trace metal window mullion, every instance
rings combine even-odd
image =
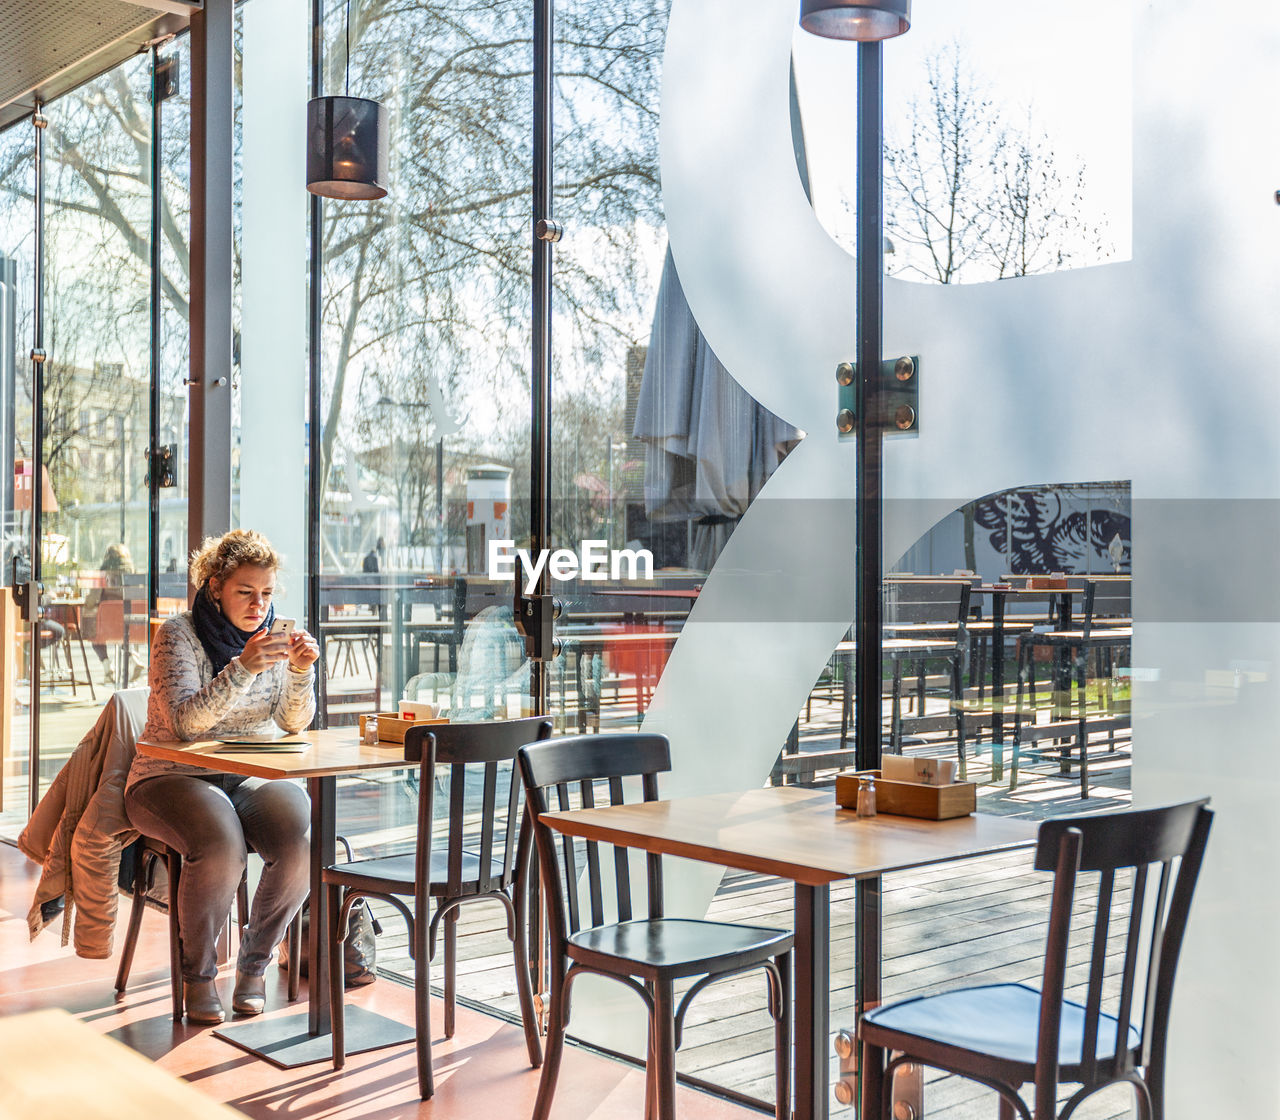
[[[32,118],[34,130],[34,184],[33,300],[32,391],[31,559],[28,589],[29,649],[29,716],[28,813],[34,814],[39,799],[40,749],[40,724],[39,584],[42,577],[41,527],[44,453],[43,449],[44,359],[44,151],[43,140],[46,124],[42,103],[37,101]]]

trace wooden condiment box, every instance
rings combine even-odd
[[[409,728],[419,725],[435,725],[448,723],[448,719],[444,717],[412,720],[401,718],[396,712],[378,712],[375,717],[378,722],[378,738],[380,742],[404,743],[406,733]],[[359,732],[363,741],[366,720],[371,717],[362,713],[359,717]]]
[[[880,770],[852,771],[836,775],[836,800],[839,805],[848,809],[856,808],[859,779],[863,777],[873,777],[876,794],[877,814],[901,815],[925,819],[942,820],[969,815],[976,810],[976,784],[971,782],[960,782],[938,786],[882,779]]]
[[[1068,590],[1068,583],[1066,577],[1038,576],[1031,576],[1028,582],[1028,589],[1033,590]]]

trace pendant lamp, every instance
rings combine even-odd
[[[879,41],[906,33],[910,25],[910,0],[801,0],[800,26],[807,31],[824,38],[855,41]]]
[[[335,199],[372,200],[386,196],[388,173],[386,110],[379,102],[349,95],[350,59],[350,4],[348,0],[346,11],[346,70],[344,95],[319,96],[309,100],[307,111],[307,190],[316,195]]]

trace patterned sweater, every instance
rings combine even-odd
[[[211,663],[195,631],[190,611],[168,619],[157,631],[152,645],[149,678],[150,692],[146,724],[140,738],[156,741],[191,740],[241,734],[271,732],[275,727],[291,733],[307,728],[315,711],[313,666],[299,674],[283,661],[255,676],[242,666],[237,656],[214,678]],[[209,772],[181,763],[138,754],[134,757],[127,785],[161,774],[180,773],[207,776]]]

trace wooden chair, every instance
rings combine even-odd
[[[1164,1078],[1170,1007],[1178,958],[1213,815],[1204,800],[1169,807],[1046,821],[1039,829],[1035,868],[1055,873],[1040,989],[1023,984],[990,984],[883,1004],[863,1015],[857,1031],[862,1044],[863,1096],[861,1115],[868,1120],[890,1120],[892,1071],[905,1064],[928,1066],[982,1083],[999,1094],[1001,1119],[1066,1120],[1087,1097],[1110,1084],[1132,1084],[1140,1120],[1164,1119]],[[1082,872],[1097,877],[1096,914],[1085,930],[1073,937],[1072,908]],[[1069,962],[1084,983],[1083,1001],[1067,997]],[[1079,1085],[1059,1114],[1057,1103],[1060,1084]],[[1034,1085],[1034,1105],[1030,1110],[1018,1093],[1025,1084]],[[1092,944],[1075,946],[1091,928]]]
[[[674,1120],[675,1052],[679,1048],[685,1012],[693,998],[715,979],[761,967],[768,977],[770,1011],[775,1023],[776,1115],[781,1120],[790,1116],[790,980],[792,933],[782,930],[700,920],[664,918],[661,858],[647,855],[647,918],[634,918],[628,852],[623,848],[612,849],[617,921],[607,919],[604,905],[606,864],[597,842],[557,838],[538,816],[550,810],[623,803],[625,779],[639,778],[643,801],[658,799],[657,775],[670,770],[670,747],[664,736],[648,734],[610,734],[573,737],[523,748],[519,753],[547,908],[551,951],[550,1010],[546,1049],[533,1120],[547,1120],[562,1058],[572,982],[584,972],[617,980],[636,992],[648,1007],[650,1027],[647,1059],[646,1116],[652,1120]],[[673,993],[675,980],[699,977],[677,1005]],[[585,914],[579,896],[579,874],[589,892],[590,912]]]
[[[1089,657],[1106,656],[1109,663],[1131,644],[1132,629],[1119,625],[1095,626],[1095,613],[1098,608],[1098,581],[1086,580],[1078,629],[1026,633],[1017,639],[1017,690],[1014,708],[1014,731],[1010,776],[1011,790],[1016,788],[1022,749],[1044,741],[1056,745],[1061,769],[1066,772],[1071,760],[1071,743],[1076,744],[1081,797],[1088,798],[1089,734],[1108,734],[1108,748],[1114,748],[1116,732],[1130,727],[1129,714],[1103,710],[1090,711],[1087,695]],[[1037,724],[1037,686],[1035,667],[1038,653],[1053,664],[1052,701],[1048,724]],[[1109,608],[1123,601],[1108,587]],[[1073,711],[1071,688],[1075,690]]]
[[[168,917],[172,1006],[174,1022],[181,1021],[184,1011],[181,959],[181,933],[176,906],[171,903],[176,897],[182,871],[182,856],[158,839],[142,836],[135,858],[130,914],[115,985],[118,994],[125,993],[136,949],[144,909],[148,902],[164,910]],[[297,1000],[300,989],[301,949],[301,920],[295,916],[289,927],[288,1000]],[[249,917],[247,877],[242,876],[236,895],[238,928],[243,932]],[[157,871],[161,865],[166,869],[166,886],[162,899],[156,899]]]
[[[515,755],[522,745],[551,736],[552,725],[548,719],[534,718],[497,722],[410,727],[405,737],[405,761],[419,764],[417,839],[414,853],[336,864],[322,872],[334,923],[326,935],[330,938],[333,1062],[335,1070],[345,1066],[343,950],[351,907],[360,898],[380,898],[395,907],[408,922],[411,954],[415,962],[415,1008],[419,1090],[424,1101],[433,1094],[429,1008],[429,963],[434,954],[440,923],[444,922],[445,962],[445,1035],[453,1036],[455,1023],[456,925],[460,905],[481,900],[497,900],[506,909],[515,965],[517,990],[531,1065],[537,1067],[542,1059],[532,995],[526,944],[525,879],[530,843],[529,829],[520,827],[521,797]],[[442,851],[433,842],[435,775],[437,765],[449,767],[448,838]],[[480,779],[480,806],[467,797],[468,776]],[[479,821],[467,833],[468,817],[478,811]]]

